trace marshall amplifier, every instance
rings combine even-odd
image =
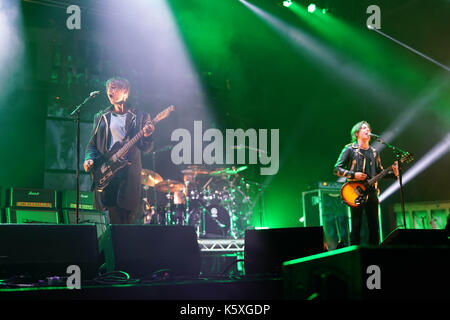
[[[61,209],[76,209],[77,196],[76,191],[70,190],[61,191],[60,197],[61,201]],[[94,192],[80,191],[79,198],[79,210],[87,210],[94,211],[95,210]]]
[[[14,208],[6,207],[5,210],[5,222],[12,224],[58,224],[62,222],[60,218],[59,212],[56,210],[32,209],[20,208]]]
[[[30,188],[10,188],[6,190],[5,201],[5,207],[20,208],[52,209],[57,209],[57,195],[55,190],[38,189]]]

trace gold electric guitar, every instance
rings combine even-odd
[[[348,182],[343,185],[341,189],[341,196],[344,202],[348,205],[352,207],[358,207],[362,205],[367,202],[368,195],[374,188],[376,182],[387,174],[388,174],[394,165],[394,164],[389,167],[385,169],[371,179],[363,181],[354,181]],[[404,154],[399,162],[404,163],[410,163],[413,159],[412,155],[408,153]]]

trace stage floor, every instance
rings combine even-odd
[[[135,283],[131,282],[119,284],[103,284],[92,281],[83,282],[80,289],[69,289],[63,281],[57,285],[41,284],[5,285],[0,291],[0,300],[30,299],[35,300],[278,300],[283,298],[283,283],[282,278],[266,277],[244,277],[239,278],[219,277],[146,281]]]

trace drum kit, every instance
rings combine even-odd
[[[181,171],[183,175],[183,182],[169,179],[164,179],[156,172],[146,169],[141,170],[141,183],[143,187],[143,209],[144,224],[172,225],[191,225],[195,227],[199,238],[239,239],[244,237],[245,231],[250,225],[251,214],[254,207],[250,194],[253,184],[246,181],[239,173],[247,169],[246,166],[211,170],[202,166],[192,165]]]

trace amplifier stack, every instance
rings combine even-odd
[[[5,190],[4,197],[4,211],[5,215],[3,221],[7,223],[19,224],[24,223],[41,223],[58,224],[62,222],[57,206],[57,192],[53,190],[37,189],[23,188],[10,188]]]
[[[80,191],[78,221],[77,223],[76,204],[76,192],[71,190],[60,191],[61,206],[60,206],[63,219],[66,224],[95,224],[97,228],[97,234],[99,238],[105,231],[108,223],[107,215],[103,212],[96,211],[95,207],[94,192],[88,192]]]
[[[95,210],[94,192],[80,192],[79,203],[78,222],[77,220],[76,205],[77,201],[76,192],[71,190],[62,191],[30,188],[7,188],[2,193],[2,215],[1,222],[11,224],[95,224],[97,228],[97,233],[99,237],[106,229],[108,222],[107,214]]]

